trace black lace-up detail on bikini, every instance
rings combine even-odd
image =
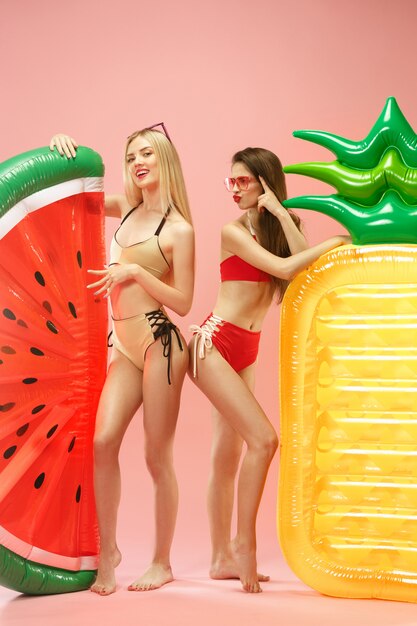
[[[171,369],[172,339],[172,333],[174,333],[177,339],[180,350],[183,351],[183,348],[180,336],[177,328],[169,318],[165,314],[162,310],[156,310],[145,314],[146,315],[152,330],[155,340],[161,337],[161,341],[163,348],[163,356],[168,359],[167,369],[168,383],[171,384],[171,379],[170,375]]]

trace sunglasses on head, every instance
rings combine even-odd
[[[151,130],[156,129],[159,127],[161,127],[163,133],[171,143],[172,143],[171,139],[167,130],[164,123],[162,122],[161,122],[145,128],[142,130]],[[137,133],[133,133],[126,139],[128,139]]]
[[[235,178],[231,177],[225,178],[224,183],[228,191],[231,192],[236,185],[239,190],[247,190],[251,181],[256,180],[252,177],[248,176],[239,176]]]

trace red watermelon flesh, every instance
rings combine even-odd
[[[28,560],[69,570],[95,569],[97,564],[98,542],[93,490],[92,463],[92,443],[95,413],[105,374],[107,321],[105,304],[85,288],[91,279],[85,270],[103,266],[103,194],[99,192],[84,192],[57,200],[30,212],[1,238],[0,247],[0,544]],[[53,198],[54,187],[47,194]]]

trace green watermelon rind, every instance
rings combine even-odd
[[[29,595],[41,595],[65,593],[85,590],[92,585],[96,577],[96,570],[71,571],[39,564],[24,558],[9,550],[3,546],[0,546],[0,584],[12,590]]]
[[[78,178],[89,178],[102,177],[104,173],[104,166],[100,155],[90,148],[79,146],[75,159],[68,159],[60,155],[56,150],[52,151],[47,147],[32,150],[14,157],[0,164],[0,218],[4,216],[8,210],[24,199],[41,190]],[[36,167],[36,176],[34,176],[34,167]]]

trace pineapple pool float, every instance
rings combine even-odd
[[[102,267],[105,262],[103,228],[103,164],[98,154],[80,146],[75,159],[68,160],[46,148],[31,151],[0,164],[0,558],[0,584],[24,593],[41,594],[74,591],[87,588],[94,580],[98,556],[98,539],[92,479],[92,441],[96,408],[105,376],[107,317],[106,305],[85,288],[91,280],[86,269]]]
[[[335,186],[337,194],[326,196],[303,196],[286,201],[286,207],[317,210],[336,219],[350,232],[354,245],[333,249],[293,280],[284,298],[281,321],[281,428],[282,446],[279,503],[279,532],[282,549],[291,568],[303,581],[318,591],[332,596],[417,601],[417,159],[417,137],[400,110],[394,98],[389,99],[369,135],[359,143],[320,131],[297,131],[294,135],[329,148],[338,159],[331,163],[307,163],[287,167],[285,171],[314,177]]]

